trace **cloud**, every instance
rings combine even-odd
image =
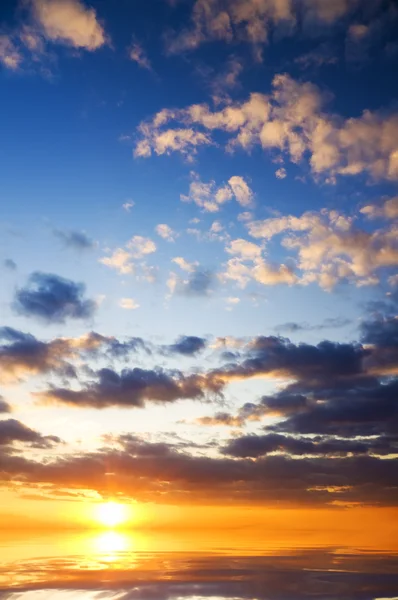
[[[279,179],[284,179],[287,177],[287,173],[285,168],[280,168],[275,172],[275,176]]]
[[[9,69],[14,71],[18,69],[21,65],[23,61],[23,56],[22,54],[15,44],[10,35],[2,34],[0,36],[0,63],[5,67]]]
[[[119,302],[119,306],[124,309],[130,310],[134,310],[139,308],[141,306],[132,298],[122,298]]]
[[[167,241],[172,242],[176,241],[175,240],[176,234],[170,226],[166,224],[158,224],[156,227],[156,231],[158,235]]]
[[[183,202],[193,202],[206,212],[218,212],[224,204],[234,198],[240,205],[246,207],[252,205],[253,197],[253,193],[244,178],[240,176],[234,176],[229,179],[227,184],[218,187],[213,180],[208,183],[202,182],[196,173],[192,171],[191,175],[192,181],[190,184],[189,194],[179,196]]]
[[[249,222],[248,229],[251,237],[268,241],[281,234],[285,234],[281,241],[282,246],[289,251],[296,251],[298,255],[296,263],[301,275],[296,281],[304,285],[315,282],[324,289],[330,290],[340,282],[347,281],[358,286],[378,284],[378,272],[383,268],[396,266],[398,262],[398,246],[396,240],[396,223],[371,231],[367,228],[361,228],[355,224],[356,217],[349,217],[335,210],[323,209],[319,212],[307,212],[299,217],[290,215]],[[256,277],[254,273],[241,267],[242,274],[248,279]],[[374,209],[368,206],[362,209],[368,217]],[[390,215],[392,210],[393,205],[389,205]]]
[[[40,375],[50,373],[72,376],[74,371],[73,362],[83,358],[84,352],[93,355],[104,346],[111,356],[114,350],[120,343],[114,338],[105,337],[93,332],[77,338],[58,338],[48,341],[41,341],[31,334],[8,327],[0,327],[0,339],[2,343],[0,347],[0,382],[8,383],[22,380],[28,376]]]
[[[196,261],[191,263],[182,257],[176,257],[172,259],[172,262],[176,263],[182,270],[191,273],[193,273],[195,270],[199,265]]]
[[[134,236],[126,243],[125,248],[118,248],[114,250],[110,256],[99,259],[99,262],[110,268],[114,269],[121,274],[134,274],[137,270],[137,266],[140,266],[145,276],[147,265],[136,263],[149,255],[155,253],[157,248],[155,243],[151,239],[138,235]]]
[[[332,329],[341,328],[346,326],[352,324],[352,320],[342,317],[338,317],[336,318],[326,318],[322,323],[318,324],[300,323],[290,322],[275,326],[274,330],[280,331],[284,331],[288,333],[294,333],[302,331],[321,331],[325,329]]]
[[[393,220],[398,218],[398,196],[386,200],[382,203],[377,205],[375,204],[368,205],[362,208],[360,212],[370,219],[374,219],[378,218],[389,219]]]
[[[212,144],[210,137],[206,134],[201,132],[196,132],[191,128],[168,129],[161,132],[151,130],[143,124],[140,128],[140,130],[144,137],[137,144],[134,151],[134,157],[139,158],[146,158],[151,156],[153,151],[158,155],[169,154],[172,152],[179,152],[191,159],[196,154],[198,146]]]
[[[17,265],[14,260],[10,259],[5,259],[3,262],[3,266],[7,269],[11,271],[15,271],[17,269]]]
[[[140,43],[133,41],[133,42],[129,50],[129,58],[133,61],[137,63],[140,67],[147,70],[152,71],[152,66],[146,53],[144,49]]]
[[[44,436],[37,432],[29,428],[18,421],[13,419],[6,420],[0,420],[0,446],[7,446],[17,442],[27,443],[32,447],[40,449],[44,449],[51,448],[54,444],[58,444],[61,442],[60,438],[53,436]]]
[[[139,128],[141,136],[136,148],[136,153],[141,156],[150,156],[153,149],[158,155],[162,139],[173,139],[179,135],[179,124],[184,124],[191,137],[196,140],[195,147],[215,143],[212,137],[218,131],[223,131],[228,137],[225,149],[232,151],[239,148],[248,151],[258,144],[267,152],[272,152],[297,164],[307,159],[315,179],[322,177],[327,183],[333,183],[338,176],[366,175],[375,180],[398,180],[398,114],[392,111],[381,112],[366,110],[358,117],[347,118],[324,111],[327,98],[316,85],[296,81],[286,74],[279,74],[274,77],[270,94],[253,93],[244,103],[229,103],[219,110],[212,111],[207,104],[199,104],[176,110],[164,109],[155,115],[152,121],[142,123]],[[186,151],[186,146],[178,144],[167,144],[167,151]],[[175,122],[177,129],[165,129]]]
[[[191,297],[196,297],[207,296],[210,294],[215,283],[215,277],[213,272],[208,270],[203,270],[197,267],[195,269],[189,272],[187,279],[183,279],[174,273],[171,273],[167,282],[168,287],[171,294],[177,293],[175,294]]]
[[[197,354],[206,348],[206,339],[194,336],[181,336],[176,342],[168,347],[170,352],[179,354],[187,356],[193,356]]]
[[[0,414],[4,413],[8,413],[12,412],[11,406],[6,402],[2,396],[0,396]]]
[[[131,200],[123,204],[122,207],[126,212],[130,212],[131,208],[133,208],[135,206],[135,202]]]
[[[94,301],[89,299],[84,299],[85,286],[81,283],[76,283],[70,280],[51,274],[36,272],[29,277],[27,286],[16,291],[13,307],[16,312],[22,315],[30,317],[36,317],[49,323],[62,323],[69,319],[84,319],[91,318],[94,314],[96,310],[96,305]]]
[[[104,30],[97,18],[96,11],[92,8],[87,8],[83,3],[78,0],[32,0],[32,12],[37,23],[41,28],[46,38],[51,41],[70,45],[76,48],[83,48],[86,50],[93,51],[106,44],[106,38]]]
[[[210,379],[197,375],[191,375],[185,376],[177,370],[169,371],[159,368],[152,370],[137,368],[124,370],[119,374],[110,368],[103,368],[96,373],[96,381],[77,391],[71,389],[54,387],[45,392],[36,394],[42,401],[49,401],[79,407],[90,407],[100,409],[113,406],[137,408],[143,408],[147,402],[162,403],[168,403],[183,399],[204,399],[207,394],[219,394],[219,383],[214,379]]]
[[[96,244],[85,232],[73,231],[64,231],[55,229],[53,233],[57,237],[63,242],[65,246],[79,251],[88,250],[95,248]]]

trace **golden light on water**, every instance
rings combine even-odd
[[[112,501],[99,505],[96,509],[96,520],[103,526],[108,528],[112,528],[120,526],[126,523],[128,519],[128,514],[127,507],[121,504]]]

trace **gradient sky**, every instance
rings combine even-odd
[[[91,503],[112,498],[135,503],[152,520],[162,507],[164,519],[176,519],[174,506],[202,505],[302,509],[397,508],[398,406],[398,107],[397,103],[398,7],[394,0],[156,0],[150,2],[57,0],[3,1],[0,10],[1,175],[0,180],[0,308],[0,511],[4,525],[27,516],[31,520],[89,518]]]

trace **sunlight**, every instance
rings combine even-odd
[[[126,506],[111,501],[98,506],[96,512],[96,518],[103,526],[111,528],[119,526],[126,522],[128,517],[127,512]]]

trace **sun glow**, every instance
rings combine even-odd
[[[113,502],[108,502],[103,504],[102,504],[97,508],[96,517],[97,519],[103,526],[111,528],[119,526],[126,522],[128,517],[127,512],[126,506]]]

